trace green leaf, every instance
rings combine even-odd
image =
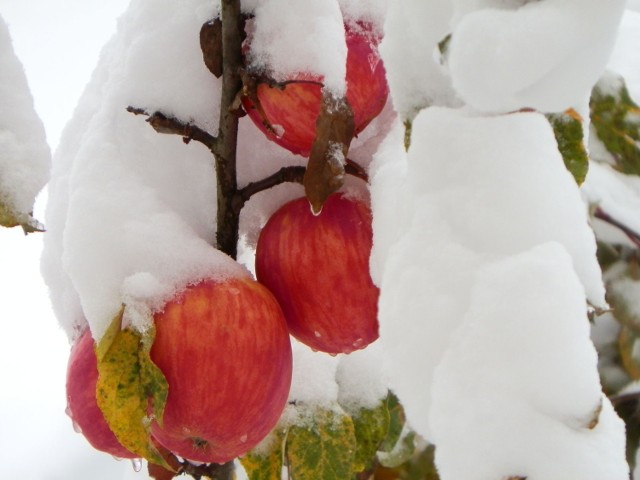
[[[354,426],[356,442],[356,448],[354,466],[354,472],[361,472],[369,469],[373,467],[378,449],[388,433],[390,421],[390,416],[386,399],[377,406],[371,409],[361,408],[352,415]]]
[[[161,420],[168,390],[166,380],[160,370],[152,363],[149,354],[154,334],[153,328],[144,334],[130,328],[121,329],[123,310],[121,310],[96,348],[99,375],[96,394],[99,407],[102,411],[109,426],[124,447],[151,462],[167,468],[171,468],[150,441],[149,432],[152,421],[148,414],[149,399],[153,399],[153,414],[157,419]]]
[[[405,151],[409,151],[410,145],[411,145],[412,131],[412,121],[408,119],[407,118],[404,122],[405,131],[404,134],[404,145]]]
[[[379,478],[405,480],[439,480],[439,476],[435,464],[435,448],[432,444],[428,446],[400,465],[392,468],[381,466],[377,467],[375,473],[375,478]]]
[[[286,443],[286,455],[290,478],[294,480],[346,480],[351,478],[354,473],[353,468],[356,446],[356,442],[353,422],[349,416],[332,410],[315,410],[312,415],[307,425],[295,425],[290,427]]]
[[[608,76],[597,83],[592,92],[590,103],[591,122],[598,137],[602,142],[615,161],[618,169],[627,174],[640,175],[640,108],[631,98],[623,78],[619,76],[614,77]]]
[[[286,430],[277,428],[270,433],[258,446],[244,456],[239,459],[246,472],[249,480],[281,480],[284,461],[283,456],[283,445],[286,433]]]
[[[406,423],[406,418],[404,410],[397,397],[394,393],[390,392],[387,398],[387,409],[389,413],[390,422],[386,438],[385,438],[380,447],[380,450],[384,452],[389,452],[394,449],[400,438]]]
[[[406,462],[414,453],[416,449],[415,440],[415,433],[410,430],[406,424],[406,418],[404,410],[396,395],[390,392],[387,401],[387,407],[389,412],[390,418],[389,428],[386,437],[380,446],[377,456],[379,463],[385,467],[394,468]]]
[[[559,150],[562,155],[566,168],[570,171],[579,185],[583,183],[587,176],[589,161],[588,154],[585,147],[584,142],[583,122],[581,117],[572,109],[560,114],[547,114],[546,116],[553,128],[558,145]]]

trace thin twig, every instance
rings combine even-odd
[[[247,184],[237,192],[236,208],[241,209],[244,204],[254,195],[283,183],[297,183],[302,184],[304,176],[307,167],[301,166],[287,166],[281,168],[276,172],[269,176],[257,181]],[[346,173],[359,178],[366,182],[369,179],[365,169],[354,161],[348,159],[344,169]]]
[[[286,182],[297,183],[301,184],[303,179],[306,168],[303,166],[286,166],[288,167],[283,167],[273,174],[261,180],[247,184],[247,185],[238,191],[239,200],[244,204],[254,195],[258,193]]]
[[[173,134],[181,136],[186,144],[193,140],[203,144],[213,153],[216,154],[218,143],[217,138],[200,128],[190,123],[186,123],[176,118],[157,111],[151,114],[145,110],[140,108],[129,106],[127,111],[136,115],[143,115],[148,116],[147,121],[158,133],[167,134]]]
[[[626,234],[629,239],[638,247],[640,247],[640,234],[612,217],[607,213],[600,207],[597,207],[594,213],[595,218],[597,218],[616,227]]]

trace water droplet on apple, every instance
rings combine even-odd
[[[247,434],[245,434],[240,437],[240,441],[241,443],[245,443],[246,442],[248,437]]]
[[[365,341],[361,338],[359,338],[353,342],[352,345],[355,349],[359,349],[364,346]]]
[[[322,336],[320,332],[318,331],[314,331],[314,334],[316,338],[320,338]]]
[[[285,128],[281,125],[271,125],[271,126],[276,137],[280,138],[284,135],[285,131]]]
[[[73,429],[76,433],[82,433],[82,429],[78,423],[74,420],[72,421]]]
[[[136,473],[140,472],[142,469],[142,459],[136,458],[131,460],[132,465],[133,469]]]

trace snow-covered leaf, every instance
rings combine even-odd
[[[435,464],[435,446],[429,445],[417,454],[412,456],[409,460],[394,468],[380,467],[376,468],[376,474],[375,478],[383,478],[409,480],[440,480]]]
[[[561,114],[549,114],[547,117],[552,125],[557,142],[559,150],[562,155],[565,165],[574,177],[577,183],[581,185],[586,178],[589,165],[589,158],[584,143],[583,121],[579,114],[571,109]]]
[[[351,416],[354,424],[356,441],[356,449],[354,467],[355,472],[361,472],[370,469],[373,465],[377,451],[381,443],[385,438],[389,429],[390,419],[389,411],[386,399],[373,408],[362,408]]]
[[[290,476],[291,480],[343,480],[351,478],[354,472],[353,467],[356,448],[356,442],[353,422],[349,416],[335,411],[319,409],[314,414],[308,425],[295,425],[290,428],[287,439],[286,454]]]
[[[0,201],[0,225],[8,228],[12,228],[17,226],[21,226],[26,234],[31,233],[44,231],[44,227],[36,219],[29,215],[23,214],[17,214]]]
[[[305,192],[314,212],[319,213],[325,200],[342,186],[344,182],[345,166],[349,146],[355,134],[355,126],[353,112],[347,102],[333,98],[331,94],[325,93],[323,97],[321,111],[316,124],[316,137],[313,143],[304,180]]]
[[[631,98],[623,78],[619,77],[613,79],[606,77],[597,84],[593,90],[590,103],[591,121],[599,138],[615,160],[618,169],[625,173],[630,174],[640,175],[640,108]]]
[[[240,461],[246,472],[248,480],[281,480],[283,464],[283,444],[286,430],[275,428],[269,435],[260,445],[241,458]]]
[[[406,418],[403,407],[400,403],[396,395],[390,392],[387,402],[387,406],[389,414],[389,426],[386,437],[381,444],[378,453],[378,459],[381,464],[386,467],[393,468],[405,463],[415,452],[415,433],[409,430],[406,424]]]

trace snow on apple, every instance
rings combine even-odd
[[[43,125],[34,108],[33,101],[22,65],[14,53],[8,28],[3,19],[0,17],[0,96],[3,114],[0,120],[0,210],[7,209],[0,216],[11,215],[18,223],[28,227],[38,228],[37,222],[30,218],[36,196],[48,180],[50,165],[50,152],[47,144]]]
[[[299,184],[285,183],[250,197],[240,216],[241,264],[216,249],[217,178],[210,150],[192,139],[158,134],[132,112],[164,115],[215,134],[218,127],[222,83],[205,68],[197,35],[202,24],[217,16],[219,6],[207,0],[187,0],[178,8],[168,2],[133,0],[108,46],[57,151],[51,184],[42,272],[50,286],[55,310],[71,339],[87,328],[98,342],[124,305],[124,325],[144,334],[154,325],[158,334],[151,355],[166,377],[170,389],[164,420],[150,427],[155,440],[179,456],[199,462],[226,462],[246,452],[274,427],[284,407],[284,422],[296,422],[317,407],[333,411],[376,407],[391,388],[404,406],[410,427],[436,446],[436,463],[443,480],[498,478],[560,479],[564,478],[625,479],[624,426],[601,391],[586,306],[607,308],[594,237],[579,187],[565,167],[552,129],[542,112],[585,107],[591,87],[603,71],[623,5],[571,0],[512,1],[315,1],[256,0],[243,2],[248,28],[244,51],[250,72],[285,84],[277,100],[280,118],[262,118],[254,98],[243,89],[249,117],[240,119],[237,173],[240,187],[263,180],[284,168],[305,166],[304,154],[315,137],[314,115],[307,121],[304,146],[271,141],[295,129],[302,100],[285,97],[309,94],[298,80],[322,81],[324,88],[354,104],[369,108],[347,157],[368,169],[370,184],[350,176],[343,191],[330,198],[319,216],[312,216],[307,203]],[[632,197],[617,185],[636,188],[605,166],[595,167],[584,191],[622,214]],[[350,80],[350,52],[358,50],[369,77]],[[350,100],[350,88],[371,87],[361,101]],[[356,213],[332,213],[333,202],[346,202]],[[258,87],[257,97],[269,116],[272,106]],[[256,245],[256,276],[271,292],[250,278]],[[323,223],[321,240],[314,238],[312,222]],[[331,227],[345,236],[339,242],[327,236]],[[358,217],[347,229],[341,215]],[[283,318],[296,338],[291,347]],[[212,394],[220,384],[229,396]],[[244,326],[231,329],[221,318]],[[300,210],[287,218],[291,204]],[[382,60],[390,88],[389,102]]]
[[[270,139],[294,153],[308,157],[316,134],[316,121],[320,113],[323,90],[327,89],[337,96],[345,96],[347,102],[353,111],[357,136],[382,110],[386,103],[388,90],[385,78],[385,70],[376,49],[379,37],[370,24],[352,23],[340,28],[340,35],[345,38],[347,49],[345,64],[346,71],[340,71],[341,77],[346,84],[340,91],[328,83],[326,77],[318,74],[313,74],[313,70],[292,71],[275,85],[265,82],[258,83],[255,93],[243,96],[243,104],[251,119]],[[278,71],[278,63],[270,58],[266,67],[257,67],[258,71],[266,68],[267,76],[274,68]],[[250,52],[254,50],[255,39],[251,39]],[[331,63],[339,63],[341,59],[334,59]],[[271,47],[274,42],[266,41]],[[281,48],[277,51],[287,51]]]

